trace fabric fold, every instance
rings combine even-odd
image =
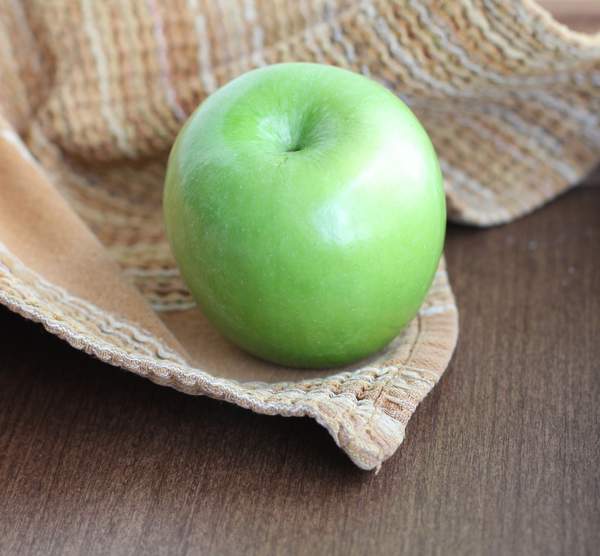
[[[400,446],[411,414],[445,371],[457,341],[458,315],[443,261],[420,313],[388,348],[368,360],[343,369],[309,372],[282,368],[250,358],[222,339],[200,314],[180,276],[164,234],[161,206],[162,188],[168,150],[187,115],[211,92],[249,68],[285,61],[307,61],[334,64],[377,79],[405,100],[427,129],[439,155],[444,175],[449,216],[455,222],[484,226],[505,223],[536,209],[576,183],[600,160],[600,37],[576,34],[557,23],[532,0],[401,0],[312,0],[305,2],[232,2],[228,18],[211,2],[36,1],[22,5],[15,1],[0,8],[0,302],[76,347],[106,362],[190,394],[213,396],[261,413],[315,418],[359,467],[374,470]]]

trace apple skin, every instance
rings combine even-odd
[[[404,103],[384,87],[360,75],[336,67],[304,63],[286,63],[254,70],[238,77],[206,99],[185,123],[170,153],[164,196],[164,211],[167,234],[185,282],[205,315],[229,340],[258,357],[287,366],[307,368],[329,367],[350,363],[382,349],[415,316],[433,280],[443,247],[446,216],[442,177],[435,151],[423,127]]]

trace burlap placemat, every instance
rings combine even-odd
[[[600,157],[600,37],[575,34],[560,26],[530,0],[287,1],[265,0],[160,0],[120,1],[68,0],[6,1],[0,3],[0,302],[77,347],[105,361],[183,391],[221,398],[262,413],[312,417],[328,429],[338,445],[363,469],[377,468],[401,444],[408,419],[445,370],[457,339],[457,313],[443,263],[420,314],[383,353],[344,370],[316,372],[286,369],[255,360],[224,341],[200,315],[180,278],[164,236],[160,205],[166,157],[177,130],[200,100],[236,75],[256,66],[289,60],[331,63],[368,75],[393,89],[412,107],[431,135],[442,161],[450,219],[482,226],[506,222],[541,205],[578,181]]]

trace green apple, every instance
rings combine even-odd
[[[235,79],[205,100],[186,122],[171,151],[166,178],[164,210],[167,234],[183,277],[203,313],[229,340],[258,357],[289,366],[310,368],[341,365],[360,359],[384,347],[415,316],[432,282],[443,247],[446,217],[442,178],[437,157],[426,132],[406,105],[384,87],[358,74],[331,66],[290,62],[253,70]]]

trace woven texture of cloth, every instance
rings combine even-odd
[[[375,469],[400,446],[409,417],[445,371],[458,337],[458,316],[443,261],[425,303],[416,318],[384,352],[349,368],[318,372],[286,369],[256,360],[225,342],[200,315],[179,275],[163,232],[161,200],[167,154],[182,123],[202,99],[237,75],[255,67],[285,61],[310,61],[337,65],[371,77],[393,90],[412,108],[429,133],[441,160],[450,220],[482,226],[507,222],[536,208],[576,183],[600,160],[600,37],[576,34],[558,24],[531,0],[222,0],[106,0],[2,0],[0,10],[0,302],[25,317],[40,322],[50,332],[98,358],[184,392],[223,399],[261,413],[312,417],[328,429],[337,444],[362,468]]]

